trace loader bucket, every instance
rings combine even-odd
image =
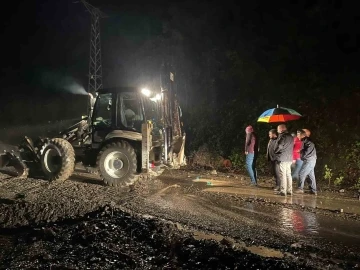
[[[17,173],[17,177],[27,178],[28,174],[28,169],[26,165],[22,160],[21,156],[20,155],[20,150],[15,146],[0,143],[0,168],[10,167],[14,167]]]
[[[10,165],[12,165],[16,171],[17,173],[17,177],[22,178],[27,178],[28,176],[29,170],[25,163],[21,160],[17,159],[13,159],[10,163]]]
[[[10,159],[9,161],[9,158],[7,154],[1,154],[0,157],[0,169],[6,167],[9,163]]]

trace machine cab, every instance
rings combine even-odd
[[[100,137],[104,138],[108,133],[114,130],[119,130],[131,132],[141,133],[141,127],[144,122],[148,120],[155,122],[159,121],[159,104],[158,104],[142,94],[138,88],[112,88],[110,89],[105,89],[100,91],[97,96],[92,117],[92,126],[94,134],[94,140],[99,142]]]

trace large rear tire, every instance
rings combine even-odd
[[[98,155],[97,164],[98,169],[99,167],[100,175],[106,185],[113,186],[126,186],[131,185],[135,182],[137,178],[136,174],[137,164],[137,160],[136,155],[134,149],[128,142],[124,141],[119,141],[110,143],[104,146]]]
[[[71,144],[67,141],[63,139],[59,138],[54,138],[45,143],[41,151],[41,164],[42,170],[45,176],[48,180],[55,181],[65,181],[73,174],[75,166],[75,153],[73,148]]]

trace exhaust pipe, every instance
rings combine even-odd
[[[88,96],[89,94],[89,100],[90,98],[89,102],[90,106],[89,115],[89,119],[93,118],[92,117],[94,107],[96,99],[96,95],[95,98],[89,91]]]

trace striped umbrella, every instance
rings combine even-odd
[[[265,112],[261,114],[257,121],[257,122],[274,123],[282,122],[286,122],[294,120],[297,120],[301,118],[301,114],[296,111],[292,109],[277,106],[277,108],[274,108],[266,110]]]

